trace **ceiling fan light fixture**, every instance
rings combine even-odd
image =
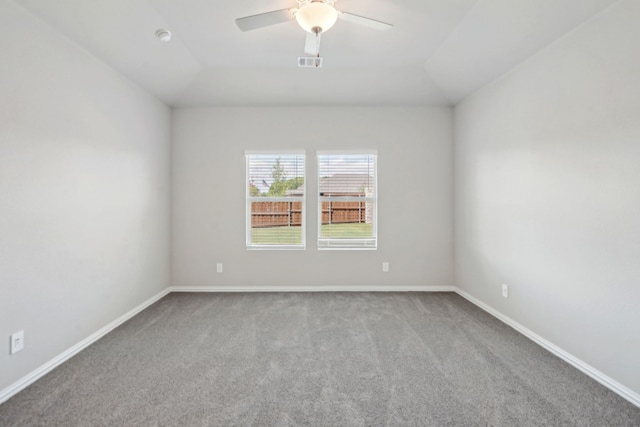
[[[338,13],[334,7],[326,3],[318,1],[314,1],[300,7],[296,14],[296,19],[299,25],[306,31],[312,33],[317,33],[316,29],[319,28],[321,32],[325,32],[331,28],[335,23],[338,17]]]

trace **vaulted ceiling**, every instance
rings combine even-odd
[[[297,68],[297,58],[304,55],[305,32],[293,21],[243,33],[235,26],[235,18],[298,6],[294,0],[12,0],[94,55],[172,106],[269,105],[453,105],[477,89],[502,75],[533,54],[604,10],[617,0],[337,0],[335,9],[391,23],[395,26],[385,33],[349,22],[341,21],[323,35],[321,50],[325,65],[319,69]],[[160,28],[170,29],[174,36],[170,43],[161,43],[154,34]]]

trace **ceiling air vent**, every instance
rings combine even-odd
[[[298,60],[298,67],[305,68],[318,68],[322,67],[323,63],[323,58],[319,57],[299,57]]]

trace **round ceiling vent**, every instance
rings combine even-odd
[[[157,37],[161,42],[166,43],[170,41],[172,36],[172,35],[171,31],[164,29],[158,29],[155,33]]]

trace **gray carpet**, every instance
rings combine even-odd
[[[354,426],[383,425],[464,426],[586,425],[597,426],[640,426],[639,409],[453,293],[236,293],[216,294],[172,293],[0,406],[1,426],[62,425],[270,425]]]

